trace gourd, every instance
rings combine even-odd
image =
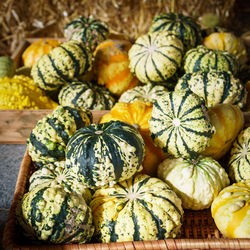
[[[42,89],[48,91],[58,90],[61,87],[75,78],[87,72],[91,68],[92,64],[92,56],[91,51],[80,42],[72,40],[64,43],[50,51],[49,55],[43,55],[32,68],[31,74],[36,84]]]
[[[206,108],[200,97],[188,90],[176,90],[166,95],[153,105],[152,116],[149,122],[149,129],[152,137],[156,145],[163,149],[163,151],[175,157],[185,157],[183,158],[195,157],[208,146],[215,129],[207,117]]]
[[[210,49],[204,46],[200,45],[195,48],[188,50],[183,59],[183,63],[184,69],[186,73],[191,73],[201,71],[208,71],[212,70],[223,71],[230,71],[234,76],[238,75],[239,71],[239,64],[235,57],[228,52],[226,51],[216,50]]]
[[[88,47],[93,51],[95,51],[94,50],[98,44],[107,39],[107,38],[109,34],[109,30],[106,24],[100,20],[94,18],[90,16],[86,18],[87,17],[80,16],[79,18],[72,21],[65,26],[64,31],[64,36],[65,36],[67,40],[74,40],[81,41]]]
[[[5,77],[12,77],[15,73],[16,68],[14,60],[7,56],[1,56],[0,59],[0,78]]]
[[[237,106],[229,104],[219,104],[214,107],[208,109],[208,115],[211,122],[214,126],[216,131],[213,135],[210,142],[209,146],[202,153],[202,155],[211,157],[217,160],[224,156],[230,149],[234,141],[243,127],[244,123],[244,117],[243,113]]]
[[[24,66],[31,67],[38,61],[41,56],[47,54],[53,49],[57,47],[61,44],[60,42],[54,39],[41,39],[29,45],[25,50],[22,55],[22,59],[23,63]]]
[[[249,215],[250,211],[250,180],[244,182],[236,183],[223,189],[215,199],[212,204],[211,208],[212,216],[214,219],[216,225],[220,231],[225,237],[232,238],[250,238],[250,229],[249,231],[250,217]]]
[[[56,186],[54,187],[38,187],[25,194],[19,204],[16,212],[18,221],[22,227],[25,235],[32,239],[36,239],[42,241],[56,244],[65,243],[84,243],[90,240],[93,234],[94,230],[92,223],[92,217],[91,210],[87,205],[82,196],[74,193],[68,193],[60,186]]]
[[[69,106],[83,108],[93,110],[107,110],[112,108],[115,102],[114,98],[108,90],[104,87],[100,86],[93,82],[89,82],[85,81],[86,82],[72,82],[61,89],[58,96],[59,102],[61,105],[65,106]]]
[[[96,230],[94,236],[97,241],[106,242],[138,241],[151,240],[157,240],[169,238],[175,238],[179,236],[181,231],[181,226],[183,219],[183,211],[181,205],[181,201],[173,191],[169,188],[167,184],[157,178],[150,177],[147,175],[142,174],[133,176],[129,179],[118,183],[112,187],[101,188],[96,191],[90,204],[93,214],[93,220]]]
[[[75,109],[71,107],[64,106],[58,106],[52,113],[39,120],[35,128],[31,132],[29,139],[27,141],[27,148],[30,156],[35,163],[40,167],[45,164],[63,160],[65,159],[65,152],[66,146],[71,136],[80,128],[88,125],[92,123],[92,114],[89,110],[79,109]]]
[[[158,177],[167,183],[176,193],[180,197],[182,201],[182,205],[184,209],[200,210],[204,209],[209,208],[211,204],[214,199],[224,187],[228,186],[230,182],[227,174],[223,167],[215,160],[210,157],[198,157],[197,159],[169,158],[165,159],[162,163],[159,164],[157,173]]]
[[[157,32],[151,33],[140,36],[134,43],[129,51],[130,67],[131,72],[135,74],[138,79],[143,83],[162,84],[168,79],[172,77],[180,67],[182,59],[183,47],[182,42],[174,35],[166,31],[159,31]]]
[[[150,32],[163,31],[170,31],[174,33],[182,42],[186,51],[200,44],[202,39],[201,34],[200,26],[196,23],[192,17],[183,15],[184,14],[170,13],[172,12],[168,13],[163,13],[158,15],[153,18],[152,24],[150,28]]]
[[[125,91],[134,87],[138,84],[138,79],[130,72],[129,65],[128,51],[132,45],[129,41],[125,40],[107,40],[98,45],[94,53],[95,59],[94,66],[96,77],[98,84],[104,85],[112,93],[119,96]]]
[[[231,179],[237,182],[248,180],[250,179],[250,127],[244,129],[238,136],[234,143],[230,153],[229,168],[229,175]]]
[[[145,155],[144,159],[142,163],[143,168],[142,172],[147,174],[151,176],[155,176],[156,172],[157,166],[165,157],[162,150],[159,148],[154,146],[152,139],[149,133],[149,127],[148,120],[150,119],[152,110],[152,104],[143,102],[139,100],[131,103],[116,103],[109,113],[106,114],[101,118],[100,123],[104,123],[113,120],[117,120],[129,123],[138,129],[145,143]]]
[[[204,99],[205,105],[209,108],[221,103],[224,103],[236,105],[240,108],[242,108],[246,105],[247,97],[247,91],[245,86],[241,83],[239,79],[235,78],[230,71],[226,72],[219,72],[214,70],[212,71],[200,71],[192,73],[186,73],[183,77],[179,79],[175,89],[185,89],[189,88],[193,92]]]
[[[92,188],[106,186],[111,186],[118,182],[129,178],[138,171],[141,171],[141,166],[144,156],[144,142],[139,132],[132,125],[119,121],[112,121],[102,124],[93,124],[78,130],[71,138],[66,149],[66,163],[68,168],[82,179],[88,188]]]

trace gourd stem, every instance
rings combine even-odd
[[[171,0],[171,7],[170,8],[172,13],[176,12],[175,11],[175,0]]]

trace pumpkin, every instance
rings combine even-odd
[[[201,34],[200,26],[196,23],[192,17],[183,15],[184,14],[170,13],[162,13],[154,17],[152,24],[150,28],[150,32],[163,31],[170,31],[174,33],[182,42],[186,51],[200,44],[202,39]]]
[[[206,108],[200,97],[188,90],[177,90],[167,94],[156,102],[153,104],[152,116],[149,122],[149,129],[152,137],[156,145],[163,149],[162,150],[175,157],[185,157],[183,158],[195,157],[208,146],[215,129],[207,117]]]
[[[107,39],[107,38],[109,34],[109,30],[106,24],[100,20],[94,18],[90,16],[86,18],[82,16],[79,17],[79,18],[72,21],[65,26],[64,31],[64,36],[65,36],[67,40],[74,40],[81,41],[88,47],[93,51],[95,51],[94,50],[98,44]]]
[[[22,227],[25,235],[32,239],[36,239],[42,241],[56,244],[65,243],[84,243],[90,240],[93,234],[94,230],[92,223],[92,217],[91,210],[87,205],[82,196],[78,194],[66,192],[61,186],[47,187],[42,186],[32,189],[31,191],[25,194],[19,204],[16,212],[19,223]]]
[[[131,103],[116,103],[109,113],[106,114],[101,118],[100,123],[104,123],[113,120],[118,120],[129,123],[136,127],[139,131],[145,143],[145,155],[144,159],[142,163],[143,168],[142,172],[147,174],[151,176],[156,176],[156,168],[160,161],[165,158],[163,153],[160,148],[155,147],[149,133],[149,129],[148,120],[150,119],[152,110],[152,104],[143,102],[139,100]]]
[[[166,82],[166,80],[172,77],[176,72],[180,68],[182,59],[183,47],[182,42],[174,35],[166,31],[164,32],[157,32],[146,34],[139,37],[132,46],[129,52],[130,65],[130,69],[142,83],[147,83],[158,84]]]
[[[184,89],[189,88],[193,92],[204,99],[205,105],[209,108],[221,103],[224,103],[236,105],[241,108],[245,106],[247,99],[247,94],[246,87],[241,83],[239,79],[235,78],[230,71],[226,72],[211,71],[205,72],[207,71],[197,71],[199,72],[189,73],[185,74],[182,78],[179,79],[175,89]]]
[[[61,44],[60,42],[54,39],[41,39],[29,45],[25,50],[22,55],[22,59],[23,63],[24,66],[31,67],[39,60],[41,56],[47,54],[53,49],[57,47]]]
[[[94,53],[95,58],[94,67],[98,84],[105,85],[106,88],[110,90],[110,92],[118,96],[119,96],[125,91],[132,88],[138,84],[138,79],[130,72],[129,65],[128,51],[132,45],[129,41],[125,40],[106,40],[99,45],[96,49]]]
[[[129,178],[138,171],[141,171],[141,166],[144,156],[145,147],[144,142],[139,132],[132,125],[119,121],[111,121],[103,124],[93,124],[78,130],[71,138],[66,149],[66,164],[71,170],[83,180],[87,187],[92,188],[104,186],[111,186],[118,182]]]
[[[65,160],[65,152],[66,146],[71,136],[75,133],[77,129],[88,125],[92,123],[92,114],[90,111],[82,109],[76,109],[69,107],[58,106],[52,113],[39,120],[35,128],[31,132],[29,139],[27,141],[27,147],[29,154],[34,162],[40,167],[45,164],[57,161]]]
[[[94,236],[97,241],[106,242],[138,241],[151,240],[157,240],[169,238],[175,238],[180,235],[183,218],[183,211],[181,205],[181,201],[173,191],[169,188],[167,184],[157,178],[150,177],[144,174],[138,174],[133,176],[129,179],[118,183],[112,187],[102,188],[98,189],[94,194],[90,205],[93,215],[93,221],[96,229]]]
[[[241,132],[238,136],[234,143],[230,153],[229,168],[229,174],[232,180],[236,181],[237,182],[248,180],[250,180],[250,126],[242,131]]]
[[[234,141],[239,133],[243,127],[244,123],[244,117],[243,113],[237,106],[229,104],[219,104],[214,107],[208,109],[208,115],[212,124],[214,125],[216,131],[213,135],[209,145],[202,153],[202,155],[212,157],[217,160],[224,156],[230,149]]]
[[[92,62],[92,55],[89,49],[80,42],[72,40],[67,42],[66,42],[55,48],[47,55],[43,55],[32,68],[31,74],[36,84],[42,89],[48,91],[58,90],[61,87],[72,80],[76,77],[81,75],[87,72],[91,68]]]
[[[233,75],[237,75],[239,72],[239,64],[235,57],[228,52],[226,51],[216,50],[210,49],[204,46],[201,45],[197,47],[189,50],[185,55],[183,61],[184,69],[186,73],[191,73],[201,71],[208,71],[212,70],[223,71],[230,71]]]
[[[236,183],[223,189],[215,199],[212,204],[211,208],[212,216],[214,219],[216,225],[220,231],[225,237],[232,238],[250,238],[250,232],[249,228],[250,222],[250,180],[242,183]]]
[[[83,108],[93,110],[107,110],[112,108],[115,102],[115,99],[107,89],[101,86],[99,86],[93,82],[89,82],[85,81],[87,82],[72,82],[61,89],[58,96],[59,102],[61,105],[65,106],[69,106]]]
[[[228,186],[230,182],[227,174],[223,167],[215,160],[210,157],[199,157],[196,159],[189,159],[177,158],[173,159],[169,158],[165,159],[162,163],[159,164],[157,173],[158,177],[167,183],[176,193],[182,200],[182,204],[184,209],[198,210],[209,208],[211,204],[214,199],[224,187]]]
[[[233,33],[229,32],[215,32],[204,38],[203,45],[210,49],[220,50],[224,50],[234,55],[241,65],[245,64],[247,61],[247,54],[245,46],[243,40],[239,37],[235,36]]]
[[[0,78],[5,77],[12,77],[15,73],[16,68],[14,60],[7,56],[1,56],[0,59]]]

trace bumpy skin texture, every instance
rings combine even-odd
[[[146,240],[158,240],[168,238],[174,238],[180,235],[183,216],[183,211],[181,205],[181,201],[173,191],[169,187],[167,184],[157,178],[153,178],[146,175],[135,175],[126,181],[121,182],[110,188],[101,188],[96,191],[90,204],[93,212],[93,220],[96,228],[95,237],[98,241],[105,242],[137,241]]]
[[[175,157],[196,157],[198,153],[202,152],[208,146],[215,129],[207,117],[206,108],[202,100],[195,94],[190,91],[177,90],[166,95],[153,105],[152,116],[149,122],[149,128],[155,143],[166,152]]]
[[[248,127],[240,133],[235,141],[231,150],[231,154],[229,164],[229,174],[231,179],[238,182],[248,180],[250,180],[250,127]]]
[[[67,106],[76,107],[88,109],[93,110],[108,110],[112,108],[115,102],[115,100],[111,93],[105,88],[94,83],[90,82],[73,82],[68,85],[62,88],[59,93],[58,97],[60,105]]]
[[[132,125],[119,121],[111,121],[103,124],[94,124],[78,130],[71,138],[66,149],[66,164],[75,174],[79,176],[88,187],[91,188],[106,186],[111,186],[118,182],[129,178],[138,171],[141,170],[141,166],[144,156],[145,151],[144,146],[145,148],[144,142],[140,134]]]
[[[193,92],[204,99],[205,105],[209,108],[221,103],[226,103],[236,105],[240,108],[242,108],[245,106],[247,99],[247,91],[245,86],[241,83],[239,79],[235,78],[230,71],[226,72],[213,71],[205,72],[200,71],[198,72],[185,74],[182,78],[179,79],[175,89],[185,89],[189,88]]]
[[[238,75],[239,71],[239,64],[235,57],[228,52],[227,51],[215,50],[207,48],[201,45],[197,47],[189,50],[185,55],[183,61],[184,69],[186,73],[191,73],[201,71],[208,71],[212,70],[223,71],[229,71],[234,75]]]
[[[234,238],[250,238],[250,232],[249,228],[250,222],[250,180],[244,182],[236,183],[223,189],[215,199],[212,204],[211,208],[212,216],[217,226],[220,231],[225,237]]]
[[[64,160],[65,158],[65,152],[66,146],[71,136],[75,133],[77,129],[88,125],[92,123],[92,114],[89,110],[79,109],[75,109],[70,107],[66,107],[58,106],[52,113],[39,120],[35,128],[33,129],[27,142],[27,147],[29,154],[34,162],[39,166],[41,166],[44,164]]]
[[[58,186],[53,187],[38,187],[25,194],[20,202],[16,212],[18,221],[23,228],[25,234],[30,238],[56,244],[65,243],[84,243],[90,240],[94,232],[94,228],[92,224],[92,217],[91,210],[87,205],[82,196],[77,194],[65,192],[62,187]]]
[[[176,193],[180,197],[182,201],[183,208],[187,209],[198,210],[209,208],[211,204],[214,199],[223,188],[229,185],[229,179],[227,174],[225,170],[221,167],[219,163],[210,157],[201,157],[195,160],[179,158],[173,159],[168,158],[163,161],[158,167],[158,177],[167,183]]]
[[[183,48],[182,42],[174,35],[166,31],[162,32],[160,31],[158,32],[150,33],[140,36],[133,45],[129,51],[130,69],[142,83],[150,83],[155,84],[164,83],[168,79],[172,77],[180,67],[182,58]]]
[[[202,39],[200,26],[194,21],[192,17],[181,15],[183,14],[169,13],[165,13],[159,15],[154,18],[152,24],[150,28],[150,32],[163,31],[170,31],[177,35],[179,39],[183,42],[184,47],[186,51],[200,44]]]

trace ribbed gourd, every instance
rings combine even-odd
[[[111,93],[104,87],[98,85],[98,84],[94,82],[90,82],[84,81],[86,82],[72,82],[61,89],[58,96],[59,103],[64,106],[69,106],[88,109],[93,110],[108,110],[112,108],[115,102],[115,100]]]
[[[212,216],[214,219],[216,225],[220,231],[225,237],[232,238],[250,238],[250,232],[249,228],[250,222],[250,180],[244,182],[236,183],[223,189],[215,199],[212,204],[211,208]]]
[[[238,75],[239,71],[239,64],[235,57],[228,52],[226,51],[216,50],[210,49],[204,46],[200,45],[195,48],[188,50],[183,59],[183,66],[186,73],[191,73],[201,71],[208,71],[212,70],[223,71],[230,71],[234,76]]]
[[[76,109],[69,107],[58,106],[53,112],[52,114],[49,114],[40,120],[38,122],[34,129],[31,132],[30,136],[27,141],[27,147],[29,154],[34,162],[39,166],[56,161],[60,161],[65,159],[65,152],[66,146],[71,136],[80,128],[88,125],[92,123],[92,113],[88,110],[80,109]]]
[[[88,187],[91,188],[106,186],[111,186],[120,181],[126,180],[134,174],[142,169],[141,165],[144,157],[145,147],[144,142],[139,132],[132,125],[119,121],[111,121],[103,124],[93,124],[78,130],[71,138],[66,149],[66,161],[67,167],[71,169],[75,174],[79,176]]]
[[[108,26],[105,23],[98,19],[96,19],[92,17],[91,16],[87,17],[80,16],[79,18],[72,21],[65,26],[64,31],[64,35],[67,40],[74,40],[81,41],[88,47],[93,51],[95,51],[94,50],[98,44],[107,39],[109,32]]]
[[[19,204],[16,212],[18,221],[22,227],[25,235],[34,240],[40,240],[44,242],[56,244],[65,243],[84,243],[90,240],[94,231],[94,227],[92,224],[92,217],[91,210],[87,205],[82,196],[74,193],[68,193],[60,186],[56,186],[54,187],[38,187],[25,194]]]
[[[189,90],[176,90],[166,95],[153,105],[152,116],[149,122],[149,128],[152,137],[156,145],[163,149],[162,150],[175,157],[185,157],[183,158],[195,157],[208,146],[214,132],[214,128],[207,116],[207,110],[201,98]]]
[[[1,56],[0,59],[0,78],[5,77],[12,77],[15,73],[16,68],[14,60],[7,56]]]
[[[202,39],[200,26],[198,25],[192,17],[183,15],[184,14],[170,13],[163,13],[154,17],[152,24],[150,28],[150,32],[163,31],[170,31],[177,35],[178,37],[182,42],[186,51],[200,44]]]
[[[236,139],[234,143],[230,153],[229,168],[229,175],[231,179],[237,182],[248,180],[250,180],[250,127],[249,127],[245,129],[241,131],[241,132]]]
[[[135,42],[129,51],[130,67],[131,72],[135,74],[138,79],[143,83],[162,84],[168,79],[172,77],[180,67],[181,65],[183,50],[183,45],[181,41],[174,35],[166,31],[157,31],[159,32],[150,33],[140,36]]]
[[[246,105],[247,97],[247,91],[245,86],[241,83],[239,79],[235,78],[230,71],[226,72],[215,71],[213,70],[208,72],[204,71],[200,71],[192,73],[186,73],[183,77],[179,79],[175,89],[185,89],[189,88],[193,92],[204,99],[205,105],[209,108],[214,106],[218,104],[224,103],[236,105],[240,108],[242,108]]]
[[[49,91],[57,90],[61,87],[69,82],[75,78],[87,72],[91,68],[92,64],[92,55],[90,49],[81,42],[73,40],[63,43],[59,46],[55,48],[48,54],[42,56],[32,68],[31,74],[35,82],[41,89]]]
[[[150,177],[147,175],[141,174],[139,175],[135,175],[126,181],[120,182],[111,188],[101,188],[96,191],[90,204],[93,214],[93,219],[96,230],[95,231],[94,237],[97,241],[106,242],[138,241],[151,240],[157,240],[169,238],[175,238],[180,235],[183,218],[183,211],[181,205],[181,201],[174,192],[170,189],[168,185],[159,179]]]
[[[214,199],[224,187],[228,186],[230,182],[227,174],[223,167],[215,160],[210,157],[200,157],[196,159],[170,158],[165,159],[158,167],[158,177],[167,183],[176,193],[180,197],[182,201],[182,205],[184,209],[199,210],[209,208],[211,204]]]

